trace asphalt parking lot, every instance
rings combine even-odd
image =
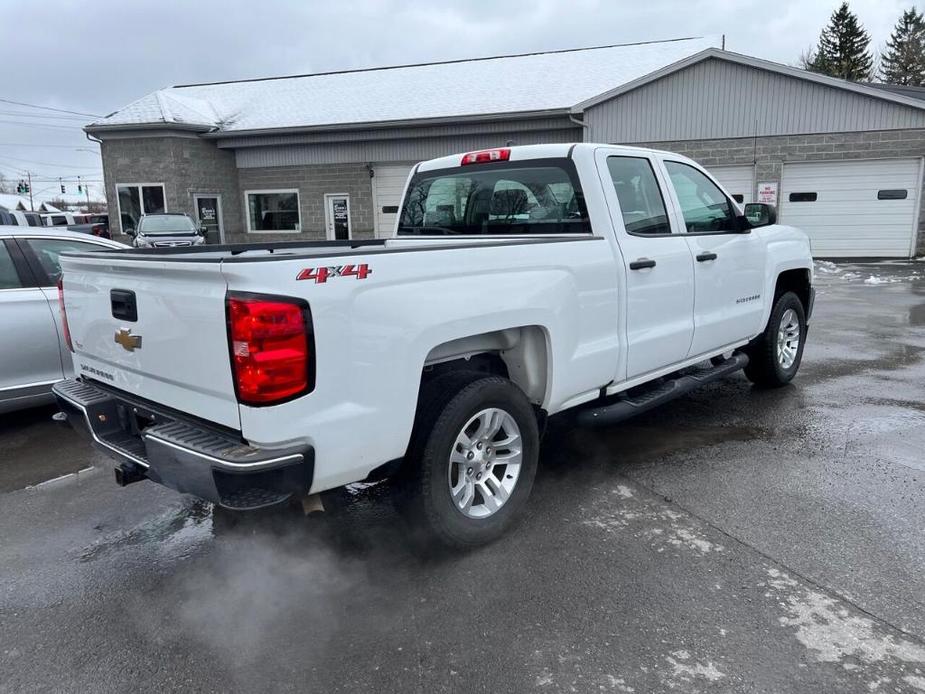
[[[118,489],[105,461],[41,410],[3,419],[0,429],[0,692],[282,691],[689,692],[925,692],[925,264],[817,265],[818,301],[801,372],[795,385],[776,391],[755,390],[739,375],[628,423],[605,430],[578,430],[561,421],[546,438],[530,514],[516,531],[481,551],[424,559],[410,550],[382,485],[355,490],[340,511],[283,524],[271,517],[228,528],[209,506],[146,482]],[[79,470],[48,485],[28,486]]]

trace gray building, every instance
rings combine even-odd
[[[925,236],[920,225],[925,149],[925,103],[920,92],[851,83],[722,50],[712,38],[681,40],[268,79],[172,87],[155,92],[86,127],[87,132],[101,140],[105,181],[113,227],[128,227],[146,210],[186,211],[213,228],[212,238],[228,242],[386,236],[392,233],[403,184],[414,162],[446,154],[509,144],[586,141],[646,145],[680,152],[705,164],[738,201],[767,200],[778,206],[781,221],[807,230],[817,257],[908,257],[925,251]]]

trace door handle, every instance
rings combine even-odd
[[[711,261],[717,259],[717,254],[712,252],[703,253],[696,256],[696,260],[699,262]]]
[[[637,270],[649,268],[652,268],[656,266],[656,261],[651,259],[641,258],[634,261],[630,262],[629,266],[631,270]]]

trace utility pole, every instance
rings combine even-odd
[[[31,172],[27,172],[29,192],[30,206],[30,211],[34,212],[33,192],[31,178]]]

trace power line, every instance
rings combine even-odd
[[[0,120],[0,123],[5,124],[18,125],[52,129],[63,130],[82,130],[81,126],[74,125],[70,126],[55,124],[49,124],[8,120]]]
[[[103,118],[104,116],[97,114],[88,113],[50,107],[37,105],[23,102],[0,98],[0,102],[33,108],[83,116],[88,116],[98,118]]]
[[[23,117],[30,118],[53,119],[69,120],[85,122],[87,117],[79,116],[33,113],[21,111],[8,111],[4,110],[0,111],[0,115]]]
[[[80,147],[73,145],[51,144],[25,143],[0,143],[0,147],[29,147],[52,148],[58,148],[71,149],[81,151],[86,151],[90,153],[98,154],[100,153],[84,147]]]
[[[64,168],[89,169],[99,170],[99,165],[92,165],[86,166],[57,163],[51,163],[25,159],[15,157],[6,155],[3,155],[0,160],[22,162],[29,164]]]

